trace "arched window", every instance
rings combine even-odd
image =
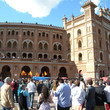
[[[44,33],[43,31],[42,36],[45,37],[45,32]]]
[[[3,31],[1,31],[1,35],[3,35]]]
[[[23,44],[23,49],[26,49],[27,47],[27,43],[25,41]]]
[[[100,55],[100,59],[102,62],[103,58],[103,55],[101,51]]]
[[[48,44],[46,42],[44,45],[44,49],[47,50],[48,48]]]
[[[79,39],[78,46],[78,48],[82,48],[82,43]]]
[[[16,35],[18,35],[18,31],[16,31]]]
[[[47,54],[44,54],[44,59],[47,59]]]
[[[40,54],[39,53],[38,58],[42,58],[42,54]]]
[[[59,54],[58,59],[61,60],[62,58],[61,54],[60,56]]]
[[[99,40],[99,44],[100,50],[102,48],[102,44],[101,40]]]
[[[39,37],[41,37],[41,33],[39,33]]]
[[[39,43],[39,49],[42,49],[43,47],[42,43]]]
[[[23,32],[24,37],[26,34],[26,32]]]
[[[79,53],[79,61],[82,61],[82,55],[83,54]]]
[[[9,53],[7,53],[7,57],[10,58],[11,58],[11,54]]]
[[[27,35],[30,36],[30,31],[27,31]]]
[[[71,56],[69,54],[68,56],[68,60],[71,60]]]
[[[14,41],[13,46],[13,48],[17,48],[17,44],[16,41]]]
[[[100,75],[99,76],[100,78],[104,76],[103,75],[102,71],[100,71]]]
[[[62,35],[60,35],[60,39],[62,39]]]
[[[15,30],[12,30],[12,34],[13,36],[15,32],[13,31]]]
[[[59,52],[60,51],[62,50],[62,46],[60,44],[58,47]]]
[[[57,50],[57,46],[58,45],[54,44],[54,50]]]
[[[53,34],[53,38],[55,38],[55,34]]]
[[[102,30],[98,29],[98,34],[101,35],[101,31]]]
[[[70,33],[67,34],[68,39],[70,39]]]
[[[57,38],[59,38],[59,34],[57,34]]]
[[[12,53],[12,58],[16,58],[16,53]]]
[[[9,41],[7,45],[7,48],[11,48],[11,42]]]
[[[28,58],[32,58],[32,53],[29,53],[28,56]]]
[[[32,49],[33,47],[33,45],[31,41],[29,44],[29,48]]]
[[[53,59],[57,59],[57,55],[55,55],[54,54]]]
[[[78,32],[78,36],[82,35],[81,34],[81,30],[79,28],[77,34]]]
[[[47,37],[50,35],[47,33],[46,36]]]
[[[0,40],[0,48],[2,48],[2,44]]]
[[[25,58],[27,57],[27,54],[25,53],[23,53],[22,57]]]
[[[106,42],[106,48],[108,51],[108,42]]]
[[[10,31],[8,31],[8,35],[10,35]]]
[[[69,41],[68,48],[68,50],[71,50],[71,46]]]
[[[34,33],[32,31],[31,36],[34,36]]]

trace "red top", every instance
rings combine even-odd
[[[15,82],[12,82],[11,85],[11,89],[14,90],[18,90],[18,86],[19,87],[17,82],[16,81],[17,86],[15,88],[14,85]]]

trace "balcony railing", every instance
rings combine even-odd
[[[59,59],[46,59],[38,58],[40,59],[30,58],[0,58],[2,62],[3,61],[27,61],[40,62],[51,62],[64,63],[71,63],[73,61],[63,59],[57,60]]]

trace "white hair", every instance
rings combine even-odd
[[[6,77],[4,80],[5,83],[7,83],[12,79],[10,77]]]

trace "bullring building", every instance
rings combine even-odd
[[[100,6],[99,11],[99,15],[95,14],[95,8],[97,7],[94,3],[89,0],[81,7],[84,9],[84,13],[76,17],[72,15],[70,20],[67,20],[66,16],[64,16],[63,21],[63,27],[65,28],[48,25],[43,25],[36,23],[37,24],[23,23],[24,22],[18,23],[8,23],[7,21],[4,23],[0,23],[0,75],[3,79],[7,76],[11,76],[11,77],[16,79],[22,77],[21,74],[24,70],[25,74],[24,77],[29,77],[28,73],[32,72],[32,76],[36,75],[38,73],[41,77],[43,73],[44,76],[54,77],[54,78],[59,76],[62,77],[67,77],[71,78],[80,76],[80,75],[84,77],[85,78],[90,77],[100,79],[98,78],[104,77],[110,75],[110,12],[108,8],[106,8],[102,9]]]
[[[9,76],[16,79],[17,79],[21,77],[29,77],[28,74],[30,71],[32,74],[32,76],[36,76],[34,75],[39,74],[39,76],[45,76],[44,72],[45,74],[46,72],[46,76],[52,77],[56,77],[55,78],[59,76],[62,77],[73,77],[76,71],[74,62],[70,60],[70,53],[69,44],[67,36],[66,30],[60,27],[57,27],[50,25],[32,24],[27,24],[22,22],[20,23],[10,23],[6,22],[4,23],[0,23],[0,74],[3,80],[6,76]],[[23,72],[25,72],[24,76],[21,76],[22,71]]]

